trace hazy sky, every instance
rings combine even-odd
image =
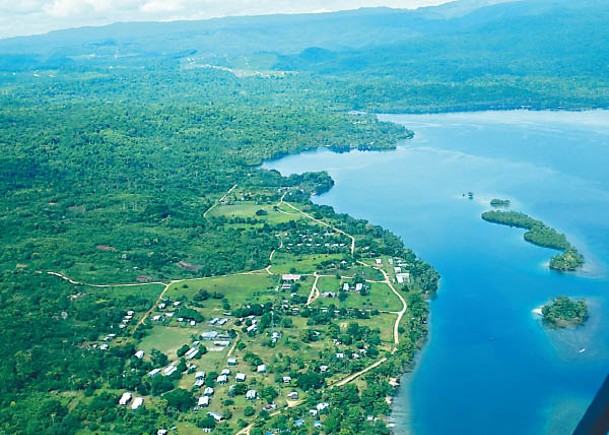
[[[367,6],[385,6],[397,8],[414,8],[422,6],[430,6],[445,3],[449,0],[227,0],[0,0],[0,38],[22,35],[45,33],[51,30],[92,25],[101,25],[119,21],[166,21],[182,19],[200,19],[230,15],[250,15],[272,13],[291,13],[331,11],[357,8]]]

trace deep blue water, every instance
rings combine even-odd
[[[395,404],[396,433],[437,434],[570,434],[609,371],[609,323],[605,321],[609,306],[609,280],[607,273],[609,250],[609,112],[526,112],[518,111],[428,115],[387,115],[380,118],[404,124],[415,131],[415,138],[404,142],[396,151],[335,154],[325,150],[289,157],[265,165],[285,174],[326,169],[336,181],[334,189],[314,200],[392,230],[443,275],[438,296],[431,304],[430,340],[419,357],[414,373],[406,375]],[[493,196],[512,199],[512,209],[526,212],[565,233],[587,258],[586,269],[578,274],[558,274],[546,268],[552,251],[533,246],[523,241],[521,230],[486,223],[479,218]],[[563,294],[587,298],[591,304],[591,318],[585,327],[567,331],[546,330],[532,310],[553,297]],[[475,192],[474,201],[462,197],[468,191]]]

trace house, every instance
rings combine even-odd
[[[188,359],[192,359],[196,357],[199,353],[199,349],[195,347],[192,347],[186,352],[185,357]]]
[[[238,382],[245,382],[246,378],[246,375],[243,373],[237,373],[235,380]]]
[[[396,279],[398,284],[404,284],[404,278],[400,275],[396,275]]]
[[[313,416],[317,416],[318,412],[317,409],[312,409],[310,410],[309,411],[310,415]]]
[[[133,316],[134,315],[134,311],[130,310],[131,311],[127,311],[127,315],[129,316]]]
[[[334,298],[336,297],[336,293],[334,292],[327,291],[322,293],[322,297],[329,298]]]
[[[377,258],[376,260],[375,258],[375,262],[377,265],[381,265],[382,264],[382,260],[381,258]]]
[[[166,308],[167,306],[167,304],[165,303],[160,303],[158,306],[159,309],[162,310]]]
[[[220,318],[222,319],[219,319],[217,324],[218,326],[222,326],[226,324],[228,321],[228,319],[224,318]]]
[[[255,390],[248,390],[246,393],[246,399],[249,400],[255,400],[257,397],[257,391]]]
[[[237,365],[237,358],[235,357],[229,357],[227,361],[228,366],[233,366]]]
[[[401,267],[394,267],[394,271],[396,274],[400,274],[401,272]]]
[[[201,407],[205,407],[209,406],[210,401],[210,397],[208,396],[202,396],[198,398],[197,406]]]
[[[262,364],[257,366],[257,372],[260,373],[266,373],[266,365],[264,364]]]
[[[148,376],[153,377],[162,371],[160,370],[162,369],[157,368],[155,369],[154,369],[148,373]]]
[[[325,402],[324,402],[316,405],[316,409],[320,412],[324,410],[329,407],[329,403]]]
[[[204,391],[204,395],[208,396],[212,396],[214,393],[214,389],[211,387],[206,387]]]
[[[230,346],[230,341],[226,340],[223,340],[219,341],[214,341],[214,345],[218,347],[226,347]]]
[[[216,378],[216,383],[221,385],[225,384],[228,380],[228,379],[227,375],[221,375]]]
[[[230,369],[226,368],[221,371],[221,375],[226,375],[226,376],[230,375]]]
[[[157,431],[157,435],[167,435],[168,433],[169,432],[165,429],[160,429]]]
[[[350,289],[349,283],[344,283],[342,289],[343,291],[348,292]]]
[[[125,405],[130,401],[132,397],[131,393],[127,392],[123,393],[123,394],[119,400],[119,404],[121,405]]]
[[[206,372],[204,371],[197,371],[195,375],[195,379],[205,379],[206,375]]]
[[[363,284],[361,283],[357,283],[355,287],[355,289],[358,293],[359,292],[363,289]]]
[[[279,332],[273,332],[271,335],[271,339],[273,343],[276,343],[279,339],[281,337],[281,333]]]
[[[158,321],[160,320],[162,316],[160,315],[156,315],[152,317],[153,322],[154,321]]]
[[[299,397],[299,393],[294,391],[287,394],[287,398],[291,400],[297,400]]]
[[[321,373],[327,372],[329,368],[327,365],[321,365],[319,368]]]
[[[286,274],[282,275],[282,281],[287,283],[288,282],[294,282],[298,281],[301,277],[301,275],[293,274]]]
[[[336,358],[341,359],[345,358],[344,357],[344,353],[343,352],[339,352],[335,354]]]
[[[134,356],[139,359],[142,359],[144,356],[145,352],[142,350],[138,350],[135,354]]]
[[[281,287],[282,292],[283,291],[287,291],[291,290],[292,285],[288,283],[284,283]]]
[[[144,401],[145,400],[141,397],[139,397],[135,399],[131,406],[131,409],[135,410],[142,406]]]
[[[173,306],[177,307],[178,306],[182,303],[179,301],[175,301],[173,304]]]
[[[246,328],[246,332],[249,333],[255,331],[257,329],[257,325],[255,324],[254,324],[250,325],[250,326]]]
[[[194,387],[195,387],[199,388],[204,385],[205,381],[204,379],[196,379],[195,384],[194,382]]]
[[[107,350],[109,349],[109,345],[106,343],[102,344],[99,347],[100,350]]]
[[[319,420],[315,420],[314,423],[314,427],[317,428],[321,428],[322,426],[322,422]]]
[[[210,325],[215,325],[220,319],[218,318],[214,318],[207,323]]]
[[[224,420],[224,416],[221,414],[214,412],[208,412],[207,415],[211,416],[215,420],[218,422]]]
[[[285,384],[289,384],[291,382],[292,378],[289,376],[284,376],[282,379],[283,383]]]
[[[295,419],[295,424],[298,428],[299,427],[303,426],[304,422],[304,420],[302,419],[297,419],[296,421]]]
[[[191,320],[190,322],[190,326],[196,326],[196,322],[195,320]]]
[[[165,376],[169,376],[176,372],[177,371],[177,367],[173,365],[169,365],[169,366],[165,368],[162,372],[162,375]]]
[[[212,331],[208,332],[205,332],[201,333],[201,339],[207,341],[212,341],[216,339],[218,335],[218,332],[216,331]]]

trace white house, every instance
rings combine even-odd
[[[231,374],[230,369],[226,368],[221,371],[221,375],[225,375],[227,376]]]
[[[204,340],[208,341],[212,341],[216,339],[218,335],[218,332],[216,331],[209,331],[211,332],[207,332],[201,333],[201,339]]]
[[[185,355],[187,357],[185,358],[191,359],[195,358],[198,354],[199,353],[199,349],[194,347],[188,350]]]
[[[285,384],[289,384],[291,382],[292,378],[289,376],[284,376],[282,379],[283,383]]]
[[[229,357],[227,361],[228,366],[235,366],[237,363],[237,358],[235,357]]]
[[[177,371],[177,367],[173,365],[169,365],[169,366],[165,368],[162,372],[162,375],[166,376],[170,376],[171,375]]]
[[[153,377],[157,375],[157,374],[161,372],[161,369],[157,368],[155,369],[154,369],[148,373],[148,376]]]
[[[137,397],[133,402],[131,406],[132,409],[135,410],[142,406],[144,401],[142,397]]]
[[[260,373],[266,373],[266,365],[264,364],[262,364],[257,366],[257,372]]]
[[[228,381],[228,377],[225,375],[221,375],[217,377],[216,382],[216,383],[220,384],[224,384]]]
[[[218,422],[223,420],[224,418],[225,417],[221,414],[214,412],[208,412],[208,415],[215,419],[214,420],[218,421]]]
[[[214,389],[211,387],[206,387],[204,391],[204,395],[208,396],[212,396],[214,393]]]
[[[237,373],[235,379],[238,382],[245,382],[246,378],[246,375],[243,373]]]
[[[121,405],[125,405],[130,401],[132,397],[131,393],[127,392],[123,393],[123,394],[119,400],[119,404]]]
[[[143,350],[138,350],[135,354],[134,356],[139,359],[142,359],[144,357],[145,353]]]
[[[209,406],[210,401],[210,397],[208,396],[201,396],[198,400],[197,406],[201,407],[205,407]]]
[[[248,390],[246,393],[246,399],[249,400],[255,400],[257,397],[257,391],[255,390]]]

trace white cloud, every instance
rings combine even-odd
[[[398,8],[412,8],[445,3],[449,0],[269,0],[0,0],[0,37],[6,37],[39,33],[65,28],[107,24],[118,21],[148,21],[152,20],[165,21],[184,19],[201,19],[232,15],[253,15],[275,13],[299,13],[343,10],[364,7],[384,6]]]

